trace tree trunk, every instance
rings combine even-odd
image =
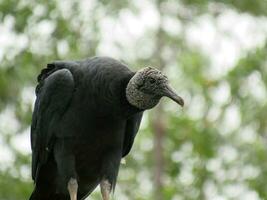
[[[163,182],[164,164],[163,143],[166,132],[166,128],[164,118],[164,111],[163,106],[164,105],[160,104],[154,109],[153,113],[152,122],[152,127],[154,134],[154,157],[155,161],[154,178],[154,199],[157,200],[164,200],[163,193]],[[163,35],[164,33],[162,29],[161,17],[162,13],[160,5],[161,4],[160,0],[157,1],[157,6],[160,17],[159,27],[156,36],[155,40],[156,44],[156,49],[154,53],[154,57],[155,65],[158,69],[162,71],[165,67],[165,63],[164,60],[161,55],[162,55],[162,50],[164,46],[163,39]]]
[[[163,111],[162,104],[160,104],[154,112],[154,116],[152,123],[154,134],[154,157],[155,161],[154,182],[155,196],[155,200],[164,200],[162,191],[163,187],[163,179],[162,181],[164,170],[164,163],[163,146],[163,142],[165,135],[166,130],[165,125],[163,119]]]

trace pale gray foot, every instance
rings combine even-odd
[[[111,186],[111,185],[108,180],[103,180],[100,182],[100,186],[102,197],[103,200],[110,200]]]
[[[77,200],[77,196],[78,186],[77,180],[73,178],[70,178],[69,182],[68,183],[68,189],[70,197],[71,200]]]

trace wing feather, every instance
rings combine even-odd
[[[39,83],[37,87],[36,93],[37,97],[35,104],[32,120],[31,131],[32,162],[32,177],[36,182],[38,174],[38,170],[40,166],[46,163],[49,155],[53,147],[53,143],[59,122],[64,113],[67,109],[73,94],[74,88],[74,82],[73,77],[71,73],[68,69],[56,69],[56,66],[51,66],[54,64],[49,64],[47,68],[42,71],[38,78]]]

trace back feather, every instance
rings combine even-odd
[[[37,78],[38,84],[36,87],[35,93],[36,91],[36,95],[38,94],[43,84],[43,82],[47,77],[58,69],[54,63],[49,63],[46,68],[42,69],[40,74],[39,74]]]

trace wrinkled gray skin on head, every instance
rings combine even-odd
[[[172,99],[176,102],[182,106],[183,106],[183,101],[181,97],[177,96],[168,84],[168,80],[166,76],[162,74],[159,70],[150,67],[146,67],[146,68],[140,70],[136,72],[136,73],[130,80],[127,86],[126,91],[126,97],[129,103],[137,108],[145,110],[146,109],[150,109],[157,105],[161,97],[166,96]]]

